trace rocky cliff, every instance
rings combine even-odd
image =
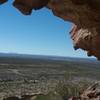
[[[87,51],[88,56],[94,56],[98,58],[96,59],[100,59],[100,0],[15,0],[13,4],[16,8],[24,14],[26,15],[30,15],[31,14],[33,9],[36,10],[43,8],[41,7],[46,7],[51,10],[54,14],[55,15],[65,20],[66,21],[70,21],[74,23],[72,30],[70,33],[71,37],[72,38],[75,50],[79,49],[80,48]],[[6,2],[8,0],[0,0],[0,4],[2,4]]]
[[[68,100],[100,100],[100,83],[96,83],[94,84],[85,90],[84,90],[82,94],[81,93],[79,97],[72,97]]]

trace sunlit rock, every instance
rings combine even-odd
[[[76,26],[71,32],[71,37],[73,41],[74,47],[76,49],[80,48],[86,51],[87,51],[88,56],[94,56],[98,58],[96,59],[100,59],[100,0],[15,0],[13,4],[14,6],[15,7],[24,14],[26,15],[30,15],[31,14],[33,9],[36,10],[40,9],[44,7],[51,9],[54,15],[59,17],[67,21],[73,22]],[[0,4],[1,4],[7,1],[5,0],[0,0]]]

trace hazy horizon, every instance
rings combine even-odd
[[[31,54],[27,53],[22,53],[10,52],[0,52],[0,54],[6,54],[10,55],[8,54],[13,55],[24,55],[28,56],[26,55],[33,56],[41,56],[54,57],[59,57],[72,58],[77,58],[90,59],[97,59],[94,57],[78,57],[70,56],[58,55],[54,55],[42,54],[35,54],[31,53],[33,54],[29,53]]]

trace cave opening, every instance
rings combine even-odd
[[[17,8],[22,14],[27,15],[31,15],[33,10],[39,10],[45,7],[52,10],[53,14],[60,17],[61,18],[65,20],[68,20],[74,23],[74,26],[71,32],[71,40],[72,38],[74,45],[74,50],[81,49],[85,51],[86,51],[88,56],[94,56],[99,60],[100,58],[99,56],[100,52],[100,47],[98,46],[100,41],[99,40],[100,36],[99,35],[99,17],[100,17],[99,10],[99,6],[100,2],[97,0],[98,1],[93,0],[88,2],[85,0],[81,1],[71,0],[65,1],[67,0],[58,1],[60,0],[29,0],[13,0],[13,2],[10,0],[9,1],[11,5],[12,3],[13,7]],[[5,4],[8,0],[0,0],[0,5],[3,4]],[[93,16],[95,17],[90,17]],[[94,16],[95,15],[97,16]]]
[[[52,11],[48,10],[47,8],[43,8],[43,9],[37,11],[33,11],[32,15],[30,16],[25,16],[23,15],[15,9],[12,9],[12,6],[8,6],[12,3],[8,3],[3,6],[2,6],[0,10],[2,14],[0,18],[5,20],[6,21],[1,20],[2,25],[1,23],[0,27],[2,27],[2,30],[0,30],[0,37],[2,37],[2,39],[0,39],[0,52],[15,53],[29,54],[44,55],[52,55],[59,56],[78,57],[86,57],[86,56],[83,51],[78,50],[78,51],[75,52],[73,48],[69,33],[72,28],[72,23],[61,19],[60,18],[53,15]],[[13,12],[10,14],[10,17],[8,12]],[[78,53],[79,52],[81,53]]]
[[[68,100],[68,98],[72,97],[71,100],[74,99],[84,99],[88,97],[89,98],[93,92],[92,90],[96,90],[96,86],[100,85],[99,84],[100,72],[100,62],[97,61],[93,59],[84,59],[81,57],[87,57],[84,53],[80,51],[81,50],[75,52],[73,48],[72,41],[69,36],[74,40],[73,36],[78,41],[73,42],[79,45],[75,45],[78,46],[80,45],[78,43],[83,44],[81,45],[81,49],[86,50],[86,49],[84,49],[85,46],[90,47],[91,42],[91,36],[92,32],[87,29],[83,29],[79,28],[79,31],[76,25],[72,30],[72,27],[73,23],[67,21],[61,20],[66,17],[67,19],[67,15],[62,18],[65,14],[57,10],[55,14],[55,11],[45,8],[33,12],[31,16],[25,16],[21,14],[21,13],[17,11],[19,9],[12,9],[12,5],[11,7],[9,2],[7,5],[1,6],[0,11],[2,14],[0,17],[0,23],[1,21],[0,28],[1,26],[0,35],[0,52],[5,52],[4,53],[0,53],[0,90],[2,90],[0,93],[0,98],[2,98],[2,100],[15,99],[21,100],[32,99],[37,100],[38,96],[41,100],[46,98],[52,100],[56,98],[58,98],[55,100]],[[72,19],[77,18],[76,16],[72,16],[73,14],[71,13],[70,12],[68,18],[70,19],[72,17]],[[100,96],[100,92],[98,91],[98,87],[97,88],[97,92],[98,96],[94,96],[92,97],[96,99]],[[87,53],[92,55],[91,50],[87,49]],[[99,44],[99,40],[98,42],[96,37],[94,43],[95,43]],[[72,9],[67,10],[67,7],[66,9],[68,12],[72,11]],[[31,13],[26,11],[24,14],[28,14]],[[21,55],[23,54],[33,54],[31,55]],[[91,84],[95,83],[96,81],[96,84],[95,84],[90,87]],[[78,5],[82,3],[80,2],[75,2],[79,4]],[[65,2],[62,0],[67,6],[67,2]],[[48,56],[40,56],[42,55],[50,55]],[[83,97],[85,93],[86,93],[86,97]],[[97,32],[96,31],[93,27],[93,31]],[[27,3],[26,5],[25,4],[24,7],[27,7]],[[69,35],[70,31],[71,29],[71,34]],[[91,48],[95,47],[95,45],[91,45],[94,46],[92,47]],[[60,17],[53,16],[56,15]],[[7,54],[5,56],[5,53],[9,53]],[[23,7],[23,4],[21,2],[22,6]],[[97,50],[100,50],[98,47]],[[80,38],[80,34],[81,32],[81,36]],[[16,53],[18,53],[17,55],[16,57]],[[86,15],[85,18],[87,19]],[[61,17],[62,19],[58,18]],[[82,26],[84,23],[83,21]],[[72,35],[75,34],[76,32],[76,35]],[[27,0],[28,3],[29,0]],[[73,2],[70,3],[73,4]],[[80,19],[79,15],[78,17]],[[98,37],[98,35],[95,36]],[[87,40],[90,39],[90,41]],[[77,20],[78,23],[78,18]],[[89,35],[87,34],[90,33]],[[80,58],[75,58],[78,57]],[[79,90],[81,89],[82,91]]]

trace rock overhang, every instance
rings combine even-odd
[[[67,0],[16,0],[13,2],[13,6],[23,13],[25,15],[29,15],[31,14],[33,9],[36,10],[38,10],[44,7],[47,7],[48,9],[52,10],[53,14],[65,20],[66,21],[70,21],[74,23],[74,25],[70,33],[71,37],[73,41],[74,47],[75,49],[79,49],[80,48],[86,51],[87,51],[88,56],[93,56],[97,57],[98,60],[100,60],[100,0]],[[0,0],[0,5],[8,1],[6,0]]]

